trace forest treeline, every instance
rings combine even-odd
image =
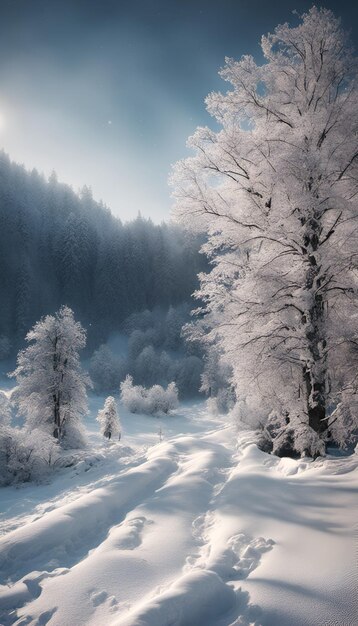
[[[188,237],[179,226],[165,224],[157,225],[139,215],[136,220],[123,224],[103,203],[94,201],[90,188],[85,187],[78,195],[68,185],[60,183],[54,173],[47,180],[34,169],[30,172],[1,152],[0,157],[0,332],[2,357],[19,346],[28,330],[44,314],[52,313],[64,304],[69,305],[88,330],[88,342],[91,349],[106,339],[110,333],[120,329],[123,321],[134,312],[178,305],[189,300],[197,285],[197,275],[205,266],[205,259],[198,252],[200,245],[196,237]]]

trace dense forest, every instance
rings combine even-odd
[[[188,301],[197,286],[197,275],[205,266],[205,259],[198,253],[199,243],[195,237],[190,237],[178,226],[163,224],[157,225],[139,215],[134,221],[124,224],[112,215],[107,207],[95,201],[89,188],[85,187],[78,195],[68,186],[59,182],[54,172],[47,180],[35,170],[28,172],[24,167],[12,162],[3,151],[0,158],[0,358],[4,358],[20,346],[27,331],[42,315],[54,312],[60,306],[65,304],[71,307],[88,331],[88,345],[91,350],[107,339],[110,333],[121,329],[122,322],[133,313],[156,308],[166,309]]]

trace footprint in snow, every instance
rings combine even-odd
[[[212,512],[208,512],[204,515],[200,516],[193,521],[193,536],[201,545],[196,554],[189,555],[186,560],[185,570],[187,571],[195,568],[208,569],[213,571],[225,580],[243,579],[247,578],[252,571],[257,568],[264,553],[272,549],[275,542],[271,539],[265,539],[261,537],[251,539],[243,533],[236,534],[229,538],[224,549],[219,552],[215,550],[215,543],[214,539],[215,531],[215,514]]]
[[[120,604],[114,595],[109,596],[106,591],[102,590],[103,591],[95,591],[90,594],[90,598],[93,605],[96,608],[104,604],[108,605],[107,606],[108,612],[112,614],[123,610],[128,611],[131,605],[127,602],[121,602]]]
[[[125,550],[133,550],[142,544],[142,533],[145,525],[153,523],[152,521],[144,517],[136,517],[138,518],[127,519],[118,526],[111,529],[110,534],[112,541],[112,547],[116,549]]]
[[[242,579],[247,578],[252,571],[257,568],[261,560],[262,555],[266,552],[272,549],[275,542],[271,539],[266,540],[262,537],[255,538],[250,541],[248,539],[243,533],[232,536],[228,542],[227,554],[228,562],[232,561],[232,567],[230,572],[231,578]]]
[[[261,537],[250,540],[245,534],[241,533],[231,537],[227,543],[227,547],[219,554],[214,557],[209,558],[205,566],[214,571],[225,580],[235,580],[246,579],[252,571],[256,569],[260,563],[263,554],[271,549],[275,542],[270,539],[267,540]]]
[[[107,600],[108,596],[107,592],[105,591],[100,591],[98,592],[92,593],[90,597],[93,605],[94,606],[96,607],[102,604]]]

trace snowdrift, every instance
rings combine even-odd
[[[233,426],[223,423],[219,417],[208,418],[203,407],[195,406],[170,419],[170,434],[166,440],[138,452],[133,447],[125,465],[114,460],[123,450],[120,445],[103,446],[101,462],[81,474],[66,474],[44,490],[48,498],[52,489],[54,500],[41,503],[41,515],[37,498],[42,488],[30,485],[18,491],[10,487],[4,490],[5,499],[16,494],[28,507],[28,516],[12,517],[4,521],[4,533],[0,540],[0,623],[6,626],[44,625],[57,626],[239,626],[321,626],[325,624],[355,624],[357,612],[356,575],[358,455],[305,461],[275,458],[258,450],[251,433],[238,439]],[[152,443],[158,420],[138,417],[138,423],[144,425],[141,437]],[[134,439],[132,416],[124,416],[123,428],[132,447]],[[54,497],[61,487],[61,498]],[[76,480],[82,486],[76,490]]]

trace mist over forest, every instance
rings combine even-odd
[[[0,160],[0,358],[8,357],[23,345],[25,335],[35,322],[44,315],[52,313],[64,304],[70,306],[87,330],[89,351],[107,340],[112,333],[123,331],[123,321],[134,313],[177,307],[190,302],[191,295],[198,286],[197,274],[207,266],[204,256],[199,254],[200,240],[195,236],[190,236],[178,226],[164,223],[159,225],[138,215],[135,220],[125,223],[114,217],[105,205],[93,199],[90,188],[84,187],[78,195],[69,186],[58,181],[55,172],[47,180],[34,169],[30,172],[1,152]]]

